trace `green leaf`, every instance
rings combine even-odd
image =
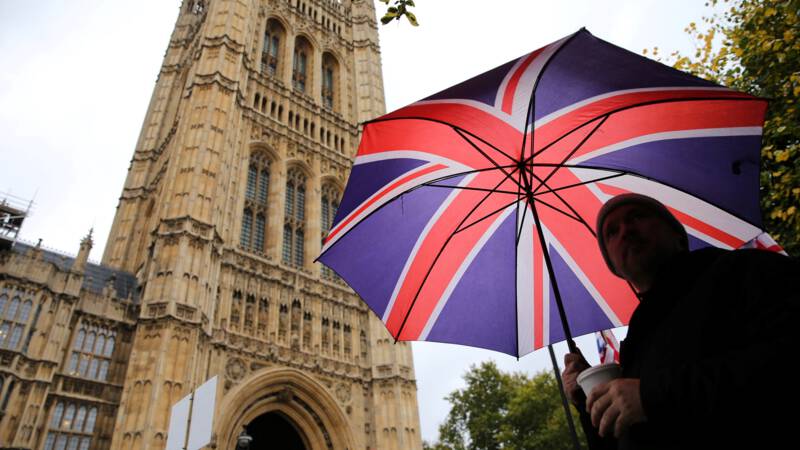
[[[413,26],[417,26],[419,25],[417,21],[416,17],[413,13],[409,12],[406,12],[406,16],[408,20]]]

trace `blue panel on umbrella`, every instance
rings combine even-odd
[[[383,314],[408,256],[425,226],[447,196],[452,192],[448,189],[436,188],[420,188],[389,203],[355,227],[318,259],[339,274],[366,302],[379,316]],[[463,176],[440,184],[454,185],[459,183]]]
[[[515,277],[515,256],[514,252],[515,230],[515,215],[511,214],[498,228],[478,254],[455,289],[428,336],[427,341],[455,343],[490,349],[517,356],[516,330]]]
[[[585,161],[581,166],[591,166],[631,171],[693,194],[761,228],[761,218],[758,195],[759,191],[759,160],[760,136],[728,136],[665,140],[646,143],[615,151]]]
[[[713,246],[713,244],[705,241],[701,239],[690,234],[688,234],[689,249],[693,251],[699,249]]]
[[[535,119],[539,118],[580,101],[599,95],[620,90],[669,86],[674,87],[718,87],[714,83],[697,78],[680,71],[648,59],[595,37],[585,30],[581,30],[552,57],[542,75],[536,90]]]
[[[508,72],[519,59],[518,58],[468,80],[426,98],[425,100],[456,99],[466,99],[478,101],[488,105],[493,106],[498,92],[498,87]]]
[[[609,329],[616,326],[609,319],[574,273],[554,248],[550,245],[549,253],[555,274],[557,278],[558,286],[564,306],[570,329],[574,337],[589,333],[598,330]],[[549,308],[550,332],[550,342],[557,342],[565,339],[564,333],[554,293],[551,287]]]
[[[335,218],[334,224],[336,224],[368,198],[391,181],[405,173],[426,163],[428,161],[413,159],[393,159],[386,161],[379,161],[361,164],[354,166],[349,177],[348,184]]]

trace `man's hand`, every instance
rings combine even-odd
[[[568,399],[572,404],[578,406],[577,398],[579,397],[581,389],[576,380],[579,373],[590,367],[589,365],[580,353],[566,353],[564,359],[565,368],[562,374],[562,378],[564,385],[564,389]]]
[[[592,423],[599,431],[600,436],[604,437],[612,432],[618,439],[626,429],[632,425],[646,420],[640,397],[640,380],[632,378],[620,378],[595,387],[587,398],[587,410],[590,414]]]

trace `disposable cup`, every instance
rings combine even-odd
[[[577,378],[577,382],[587,396],[588,396],[595,387],[601,384],[608,382],[621,376],[621,367],[616,363],[605,363],[587,369],[578,374]]]

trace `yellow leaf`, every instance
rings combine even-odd
[[[796,207],[794,206],[792,206],[787,209],[786,214],[790,216],[794,214],[796,210]]]

